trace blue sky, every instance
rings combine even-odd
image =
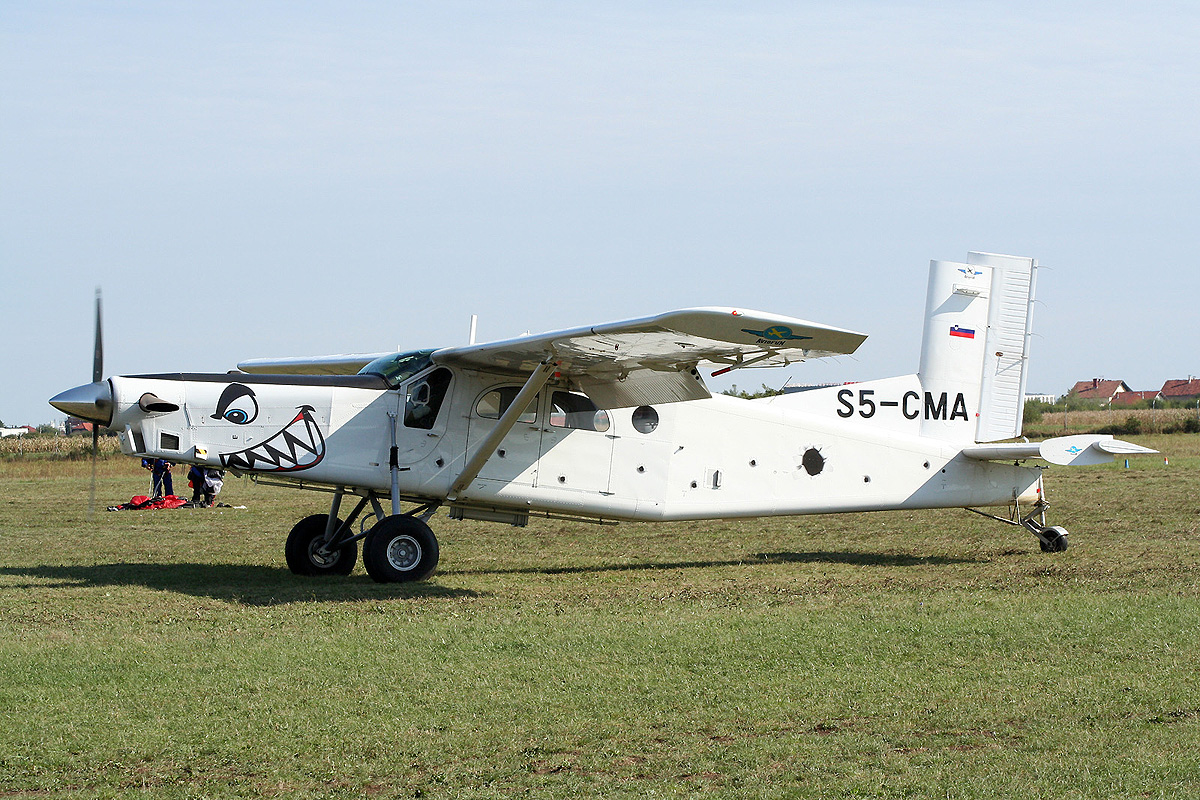
[[[0,420],[31,425],[60,417],[45,398],[90,379],[92,288],[105,289],[106,374],[227,370],[243,358],[433,347],[464,342],[472,312],[484,340],[703,305],[734,305],[796,316],[871,334],[856,356],[765,372],[734,374],[714,387],[868,379],[916,369],[928,259],[962,259],[970,249],[1034,256],[1042,263],[1029,389],[1058,393],[1084,377],[1123,378],[1137,390],[1200,371],[1200,270],[1196,269],[1200,111],[1200,9],[1184,3],[357,3],[40,3],[12,0],[0,5],[0,269],[3,273]]]

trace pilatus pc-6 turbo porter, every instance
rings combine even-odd
[[[649,317],[467,346],[369,355],[250,360],[231,373],[118,376],[70,390],[50,400],[57,409],[114,428],[125,453],[219,468],[267,482],[332,493],[330,513],[300,519],[286,539],[285,554],[291,571],[307,575],[350,574],[362,540],[364,568],[377,581],[416,581],[432,575],[440,554],[429,520],[440,507],[451,517],[524,525],[532,515],[602,522],[720,519],[905,509],[1008,506],[1007,516],[985,515],[1030,530],[1047,553],[1067,548],[1066,530],[1046,524],[1042,469],[1027,460],[1084,466],[1151,450],[1102,435],[1067,436],[1037,443],[1007,441],[1020,435],[1036,268],[1034,259],[971,252],[965,263],[932,261],[919,372],[912,375],[751,400],[711,394],[700,371],[786,364],[857,351],[866,335],[790,317],[734,308],[693,308]]]

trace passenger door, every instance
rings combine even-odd
[[[550,394],[545,424],[541,432],[536,486],[609,494],[614,437],[611,433],[611,422],[608,412],[600,409],[585,395],[556,388]]]
[[[538,454],[541,432],[538,422],[538,408],[541,395],[537,395],[481,469],[477,479],[531,486],[536,484]],[[516,385],[492,387],[478,397],[470,413],[465,458],[469,459],[477,446],[495,427],[499,419],[515,398],[521,387]]]

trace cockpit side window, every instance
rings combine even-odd
[[[520,390],[519,386],[507,386],[494,389],[484,394],[478,401],[476,405],[476,416],[487,419],[499,419],[513,402]],[[522,423],[535,423],[537,417],[538,397],[535,397],[517,420]]]
[[[452,378],[452,373],[447,368],[438,368],[411,384],[408,388],[405,406],[404,423],[405,427],[429,430],[433,428],[440,408],[444,401]]]

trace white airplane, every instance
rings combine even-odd
[[[716,374],[743,367],[779,365],[856,351],[866,335],[799,319],[742,309],[700,308],[489,343],[400,353],[250,360],[233,373],[118,376],[68,390],[50,401],[57,409],[116,429],[123,452],[224,469],[258,481],[332,493],[330,512],[301,519],[286,538],[285,554],[291,571],[305,575],[350,574],[362,539],[364,567],[375,581],[418,581],[434,573],[440,548],[427,520],[443,506],[451,517],[524,525],[532,515],[606,523],[627,520],[664,521],[960,507],[1030,530],[1047,553],[1067,549],[1067,531],[1046,525],[1042,467],[1022,463],[1034,458],[1056,464],[1096,464],[1123,455],[1156,451],[1101,435],[1073,435],[1039,442],[1002,442],[1020,436],[1036,269],[1033,258],[971,253],[965,263],[931,261],[920,371],[912,375],[752,400],[710,394],[699,367],[716,364]],[[976,509],[989,506],[1009,506],[1006,518]],[[346,496],[358,500],[345,519],[338,516]]]

